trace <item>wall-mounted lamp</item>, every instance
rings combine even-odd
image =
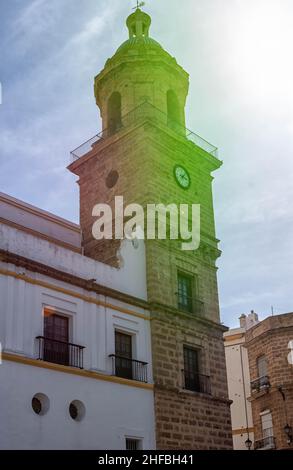
[[[287,424],[286,425],[284,428],[284,431],[287,437],[287,442],[289,446],[292,443],[293,439],[293,430],[291,426]]]
[[[251,450],[252,445],[252,441],[250,439],[248,435],[248,439],[245,441],[245,445],[247,449],[247,450]]]

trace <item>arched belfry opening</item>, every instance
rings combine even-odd
[[[122,126],[121,105],[121,94],[118,92],[113,92],[108,100],[108,119],[107,126],[109,133],[109,134],[113,134],[118,131],[121,127]]]
[[[168,126],[171,127],[182,124],[182,111],[179,102],[178,98],[174,90],[168,90],[167,95],[167,110],[168,122]]]

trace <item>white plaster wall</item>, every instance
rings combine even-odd
[[[153,391],[106,381],[81,377],[4,360],[0,368],[0,448],[7,449],[125,449],[125,435],[143,439],[144,448],[154,448],[155,435]],[[148,363],[148,381],[152,383],[152,374],[150,324],[149,320],[128,314],[109,307],[97,305],[56,290],[27,282],[8,275],[0,274],[0,340],[5,352],[36,359],[38,351],[36,337],[43,334],[43,312],[46,307],[71,318],[71,342],[84,346],[84,368],[107,375],[112,375],[112,362],[108,355],[115,353],[115,328],[134,335],[134,358]],[[0,269],[22,274],[37,281],[49,283],[55,286],[88,296],[89,293],[48,277],[17,268],[13,264],[0,263]],[[31,399],[37,393],[44,393],[50,398],[51,406],[49,412],[44,416],[35,415],[31,408]],[[73,400],[82,400],[87,410],[85,419],[80,422],[73,421],[68,414],[68,405]],[[148,316],[148,312],[116,300],[92,294],[95,299]]]
[[[234,449],[237,450],[246,449],[244,442],[247,438],[246,427],[247,429],[247,423],[245,407],[245,402],[247,407],[248,425],[249,429],[253,427],[251,404],[247,399],[250,395],[250,379],[248,357],[247,351],[241,343],[235,341],[230,343],[225,342],[225,349],[227,373],[229,397],[233,402],[231,406],[232,430],[239,430],[243,429],[243,435],[238,434],[233,436]],[[241,348],[242,350],[244,384],[243,383],[241,360]],[[253,442],[253,433],[250,433],[249,437]]]
[[[154,413],[153,395],[152,391],[62,373],[15,363],[4,361],[0,368],[0,449],[65,449],[69,450],[88,449],[96,450],[103,449],[125,449],[125,436],[143,439],[143,449],[155,449]],[[31,399],[37,393],[45,393],[51,401],[49,411],[44,416],[36,415],[31,408]],[[69,403],[74,400],[81,400],[87,409],[84,419],[79,422],[72,420],[68,411]]]
[[[108,355],[115,353],[115,328],[133,335],[134,358],[148,363],[148,381],[152,382],[152,367],[150,325],[149,320],[128,314],[103,305],[97,305],[58,291],[37,285],[9,276],[0,274],[0,339],[4,351],[23,355],[32,358],[38,358],[38,342],[35,338],[43,335],[43,313],[46,308],[70,317],[70,342],[84,346],[84,368],[108,374],[112,374],[112,362]],[[89,296],[89,293],[59,281],[0,262],[0,269],[20,273],[40,281],[53,284],[57,287],[72,290],[77,293]],[[148,318],[148,312],[116,300],[92,293],[91,298],[144,315]]]
[[[120,269],[115,269],[107,265],[91,259],[42,239],[36,237],[4,224],[0,224],[0,249],[8,251],[68,273],[87,279],[96,279],[96,282],[103,285],[145,300],[147,300],[146,275],[145,245],[143,240],[138,241],[138,248],[134,248],[131,241],[125,240],[122,242],[122,246],[120,254],[121,260],[121,265]]]
[[[98,380],[50,370],[4,360],[0,368],[0,449],[125,449],[125,436],[141,438],[145,449],[155,447],[154,401],[153,391],[110,381]],[[35,338],[43,335],[43,311],[49,308],[70,318],[70,342],[84,346],[84,369],[94,371],[108,376],[112,374],[112,360],[108,357],[115,352],[115,328],[133,335],[134,358],[148,363],[148,381],[152,383],[152,366],[149,312],[121,301],[86,291],[74,286],[11,264],[0,262],[0,340],[4,352],[35,359],[38,357],[38,342]],[[0,248],[85,279],[96,279],[97,283],[146,300],[146,274],[144,241],[140,241],[136,250],[130,241],[123,242],[121,253],[121,269],[115,269],[4,224],[0,224]],[[48,413],[43,416],[36,415],[31,408],[32,397],[39,392],[48,396],[51,404]],[[86,408],[86,417],[80,422],[75,422],[69,417],[68,406],[72,400],[81,400]],[[77,297],[69,292],[89,297],[104,304],[99,305]],[[114,306],[146,316],[143,318],[117,310]],[[24,276],[20,279],[7,275],[6,271]],[[37,283],[46,283],[45,288]]]

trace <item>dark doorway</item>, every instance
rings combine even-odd
[[[132,356],[132,337],[133,336],[116,331],[115,334],[115,351],[116,359],[115,363],[116,375],[117,376],[129,379],[133,379]]]
[[[45,313],[44,322],[44,351],[43,355],[45,361],[65,365],[69,365],[69,319],[64,316],[55,314]]]

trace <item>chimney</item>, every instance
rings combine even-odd
[[[246,316],[245,314],[242,314],[239,319],[240,321],[240,327],[245,329],[246,330],[247,330],[254,326],[259,322],[258,315],[258,314],[253,311],[255,310],[252,310],[251,313]]]
[[[242,314],[239,319],[240,323],[240,327],[246,329],[246,318],[247,318],[245,314]]]
[[[252,310],[250,314],[247,316],[246,325],[247,325],[246,328],[248,329],[252,327],[259,322],[258,315],[258,314],[253,311],[255,310]]]

